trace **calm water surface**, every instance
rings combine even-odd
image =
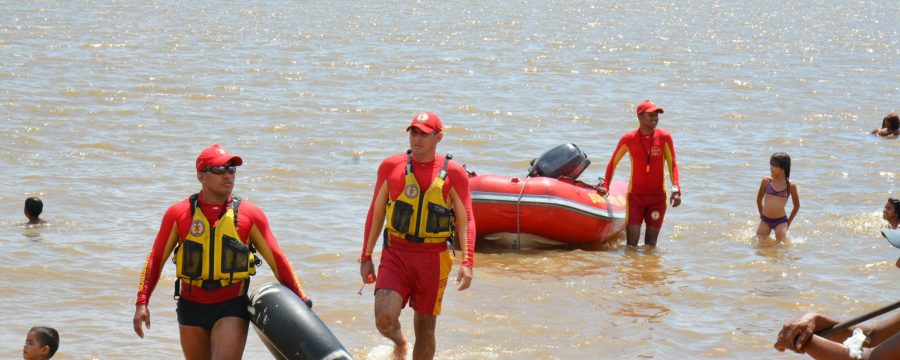
[[[18,358],[28,328],[41,323],[61,330],[60,359],[180,359],[172,289],[174,266],[168,266],[151,302],[152,327],[143,341],[133,334],[131,322],[139,272],[166,207],[200,189],[191,170],[198,151],[215,142],[244,157],[235,191],[264,209],[323,320],[358,359],[368,359],[387,343],[373,327],[371,287],[359,297],[358,256],[376,169],[380,159],[406,149],[405,126],[418,111],[434,110],[448,127],[440,148],[479,173],[525,176],[529,160],[559,143],[574,142],[594,160],[583,179],[599,177],[620,135],[636,127],[633,106],[647,97],[667,109],[659,125],[674,134],[684,193],[684,205],[669,212],[656,251],[628,250],[620,244],[601,250],[491,251],[478,254],[473,287],[465,292],[448,291],[438,326],[439,359],[720,359],[799,358],[775,352],[770,346],[782,322],[811,309],[847,319],[898,300],[891,290],[900,278],[894,263],[900,252],[878,236],[882,204],[897,191],[899,142],[867,135],[887,113],[900,111],[900,51],[896,23],[900,7],[895,1],[751,2],[740,1],[423,3],[403,2],[142,2],[125,0],[104,2],[8,2],[0,16],[0,169],[0,246],[0,295],[0,358]],[[799,184],[802,206],[787,245],[756,244],[756,190],[774,151],[787,151],[793,158],[792,180]],[[24,236],[22,205],[27,196],[42,196],[50,226],[36,236]],[[271,358],[253,333],[244,356],[250,359]],[[267,266],[253,283],[274,280]],[[411,314],[403,314],[404,332],[411,337]],[[628,163],[617,172],[624,179]]]

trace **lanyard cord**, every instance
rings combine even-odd
[[[649,172],[650,170],[650,166],[651,152],[655,138],[655,130],[651,132],[650,137],[650,144],[649,149],[644,146],[644,140],[645,135],[641,134],[640,140],[642,149],[644,152],[646,157],[647,163],[645,168],[645,172]]]

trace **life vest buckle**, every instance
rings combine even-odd
[[[423,243],[425,242],[425,238],[414,236],[409,234],[405,234],[404,239],[407,241],[417,243]]]
[[[205,290],[210,291],[218,289],[222,287],[222,285],[220,281],[216,280],[204,280],[201,284],[201,288]]]

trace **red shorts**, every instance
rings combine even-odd
[[[652,194],[639,194],[629,193],[627,196],[627,225],[640,225],[646,221],[647,227],[657,228],[661,228],[667,207],[667,202],[666,193]]]
[[[437,252],[414,251],[392,246],[383,250],[376,280],[375,289],[387,288],[397,292],[403,299],[403,307],[408,302],[415,311],[436,316],[440,314],[442,299],[447,283],[452,263],[448,250]]]

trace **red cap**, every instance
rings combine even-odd
[[[406,131],[410,131],[411,128],[415,127],[421,131],[425,133],[429,134],[435,131],[440,132],[443,130],[442,122],[436,114],[432,112],[423,112],[414,117],[409,127],[407,127]]]
[[[227,165],[230,163],[233,165],[238,166],[242,165],[242,160],[240,157],[231,155],[218,144],[213,144],[202,151],[198,156],[196,162],[196,168],[198,172],[210,167]]]
[[[645,112],[651,112],[664,113],[663,109],[659,107],[649,100],[644,101],[638,105],[637,110],[637,114],[639,115]]]

